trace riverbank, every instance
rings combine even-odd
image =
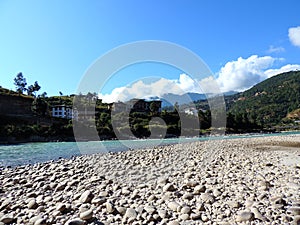
[[[0,223],[9,224],[106,224],[215,224],[267,224],[300,224],[300,162],[297,158],[300,154],[300,135],[280,136],[209,141],[157,147],[153,149],[135,150],[123,152],[75,157],[69,160],[61,160],[56,162],[17,167],[12,169],[7,168],[0,171]]]
[[[89,137],[87,137],[80,139],[77,138],[76,140],[74,136],[49,136],[29,135],[31,136],[24,137],[4,136],[0,136],[0,145],[13,145],[18,144],[35,143],[58,142],[73,142],[78,141],[76,142],[97,141],[104,141],[119,140],[115,137],[111,137],[103,135],[99,136],[99,139],[94,140],[90,140]],[[274,131],[276,130],[259,130],[261,131],[245,132],[238,132],[226,131],[225,134],[228,137],[234,136],[255,135],[271,134],[292,133],[300,133],[300,130]],[[210,131],[207,131],[207,132],[200,135],[199,134],[199,138],[204,137],[210,137],[214,135],[211,135]],[[165,139],[179,138],[182,136],[170,135],[166,135]],[[121,139],[124,140],[138,140],[143,138],[137,138],[133,136],[126,139]],[[156,139],[161,139],[160,137]],[[196,137],[191,137],[194,138]]]

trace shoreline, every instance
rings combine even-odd
[[[118,140],[120,139],[112,138],[103,139],[95,140],[89,140],[88,138],[77,141],[76,141],[74,137],[50,137],[36,136],[35,136],[23,139],[19,139],[16,137],[0,137],[0,146],[3,145],[14,145],[19,144],[36,143],[67,142],[80,142],[99,141],[113,141]],[[271,131],[251,132],[239,133],[225,132],[225,136],[228,137],[235,136],[254,135],[275,134],[296,133],[300,133],[300,130],[291,130],[289,131]],[[196,138],[201,138],[218,136],[219,135],[202,134],[204,135],[200,135]],[[128,140],[148,140],[150,139],[144,138],[145,139],[139,138],[133,138],[131,139],[121,139],[121,141]],[[165,140],[169,139],[178,138],[178,139],[182,136],[178,136],[176,137],[172,137],[162,138]],[[194,138],[196,137],[185,137],[188,138]],[[158,139],[153,139],[156,140],[160,140],[160,138],[156,138]]]
[[[263,137],[282,136],[286,136],[300,133],[299,131],[290,131],[292,132],[274,133],[253,133],[222,135],[216,135],[196,137],[182,137],[176,138],[154,139],[141,139],[119,140],[92,141],[84,142],[39,142],[23,143],[11,145],[0,145],[0,152],[2,147],[4,151],[4,155],[1,156],[0,166],[0,170],[7,168],[14,168],[18,166],[33,165],[38,163],[53,162],[63,159],[68,159],[80,155],[85,155],[107,152],[112,152],[127,151],[131,149],[143,149],[158,146],[163,146],[186,143],[190,142],[223,140],[239,139]],[[29,149],[36,149],[35,144],[41,144],[40,148],[45,150],[37,152],[33,152]],[[16,160],[13,159],[14,155],[9,154],[6,159],[5,152],[9,152],[11,147],[13,147],[12,151],[16,152],[15,153]],[[57,154],[53,154],[52,147],[56,149],[60,148],[58,155]],[[76,148],[82,144],[80,143],[84,143],[85,148],[81,150]],[[19,157],[17,151],[22,152],[23,157]],[[98,145],[98,149],[107,149],[103,151],[95,151]],[[69,152],[69,148],[74,150]],[[33,145],[33,147],[29,146]]]
[[[63,159],[59,161],[35,164],[31,166],[27,165],[0,171],[0,223],[9,224],[31,224],[35,225],[62,224],[165,224],[171,225],[182,224],[210,224],[214,222],[218,224],[264,224],[268,223],[279,224],[298,224],[300,220],[300,203],[299,199],[300,183],[300,161],[290,165],[282,164],[282,159],[286,156],[300,155],[300,135],[293,135],[249,138],[199,142],[162,146],[152,149],[132,150],[114,153],[79,156],[69,159]]]
[[[34,135],[29,137],[24,138],[16,137],[0,137],[0,145],[12,145],[17,144],[36,143],[59,142],[76,142],[74,136],[70,137],[57,137],[59,136],[47,137]],[[243,132],[237,132],[235,133],[230,131],[226,131],[225,134],[227,136],[251,135],[268,134],[284,133],[295,132],[299,132],[300,134],[300,130],[277,131],[276,131],[262,130],[263,131]],[[89,140],[88,138],[84,138],[81,140],[79,140],[79,142],[92,141],[104,141],[119,140],[115,138],[107,138],[99,137],[99,140]],[[209,137],[211,133],[206,133],[208,134],[204,134],[197,136],[200,137]],[[163,139],[177,138],[180,138],[180,136],[175,137],[171,136],[173,137],[167,137]],[[134,140],[135,138],[131,139],[127,140]],[[139,137],[135,139],[139,140]],[[122,139],[122,140],[126,140],[126,139]],[[156,138],[159,139],[161,138]],[[140,139],[143,140],[145,139]]]

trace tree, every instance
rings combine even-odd
[[[178,102],[175,102],[174,107],[174,112],[177,112],[175,111],[179,112],[179,106]]]
[[[48,97],[47,96],[47,94],[48,93],[44,92],[40,95],[39,96],[39,97],[44,98]]]
[[[37,83],[39,82],[35,81],[34,85],[32,85],[28,86],[27,91],[28,95],[35,96],[36,96],[36,92],[40,90],[41,88],[41,86]]]
[[[156,102],[152,101],[150,104],[150,107],[149,107],[151,111],[152,114],[154,114],[158,112],[159,110],[159,106]]]
[[[16,86],[16,90],[19,94],[23,94],[23,92],[27,90],[26,85],[27,85],[26,78],[24,78],[22,73],[20,73],[22,72],[18,73],[16,77],[14,79],[14,85]]]

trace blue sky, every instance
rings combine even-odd
[[[249,2],[233,0],[219,1],[214,0],[204,1],[140,1],[136,0],[120,1],[112,0],[108,1],[35,1],[31,0],[25,1],[4,0],[0,2],[0,85],[14,90],[13,79],[18,72],[22,72],[30,85],[37,80],[42,87],[41,91],[45,91],[50,95],[58,95],[59,90],[66,94],[74,94],[82,77],[91,64],[98,58],[113,48],[131,42],[145,40],[160,40],[172,42],[185,47],[197,54],[209,67],[218,81],[222,91],[237,90],[243,90],[279,72],[300,68],[300,27],[300,20],[299,15],[300,1],[296,0],[278,1],[260,1],[256,0]],[[189,81],[184,72],[167,66],[147,65],[125,70],[121,73],[113,77],[101,92],[108,97],[116,88],[120,88],[145,75],[163,77],[180,86],[191,88],[183,83]]]

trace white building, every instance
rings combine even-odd
[[[192,107],[193,108],[186,108],[184,111],[186,114],[191,115],[197,116],[198,114],[198,110],[197,109]]]
[[[52,117],[56,117],[61,118],[71,119],[75,118],[76,119],[78,118],[78,114],[77,110],[73,110],[72,107],[63,105],[52,106],[51,113]]]

